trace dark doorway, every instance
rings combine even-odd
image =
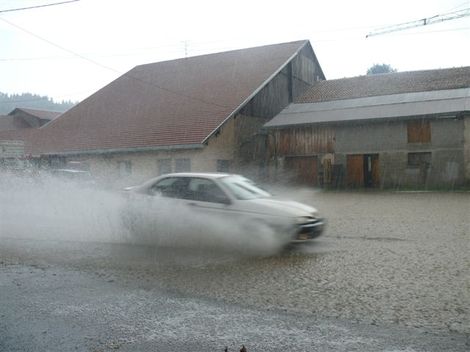
[[[365,154],[363,159],[364,177],[364,187],[376,187],[379,183],[378,154]]]
[[[355,154],[353,155],[347,155],[347,183],[349,187],[377,187],[379,184],[379,154]]]

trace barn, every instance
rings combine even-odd
[[[265,151],[258,142],[262,126],[302,94],[317,81],[326,79],[308,40],[292,42],[180,59],[137,66],[95,93],[44,127],[33,142],[32,151],[33,156],[40,159],[42,164],[52,167],[61,167],[71,161],[83,163],[98,179],[105,178],[108,184],[127,184],[168,172],[191,171],[240,171],[258,176],[264,172],[266,166],[258,160],[265,160]]]
[[[303,95],[264,125],[268,132],[268,165],[270,177],[275,180],[283,179],[312,186],[393,188],[400,187],[456,187],[468,185],[470,180],[470,67],[391,73],[317,82]]]
[[[12,169],[21,170],[30,167],[31,165],[27,150],[31,149],[30,141],[33,135],[38,132],[39,128],[50,122],[60,116],[61,112],[45,110],[25,108],[14,108],[11,112],[4,116],[0,116],[0,170],[5,169]]]

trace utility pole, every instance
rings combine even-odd
[[[189,41],[187,40],[186,40],[182,41],[182,42],[184,46],[184,54],[185,56],[183,57],[187,58],[188,57],[188,53]]]
[[[460,18],[470,16],[470,8],[465,9],[440,15],[433,16],[428,18],[425,18],[418,20],[385,27],[375,30],[366,35],[366,38],[373,36],[380,35],[392,32],[404,30],[416,27],[429,25]]]

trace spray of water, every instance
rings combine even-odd
[[[126,239],[120,228],[118,214],[118,210],[122,201],[118,194],[103,190],[87,182],[73,181],[48,175],[24,176],[18,176],[7,173],[2,173],[0,183],[0,236],[12,238],[46,240],[76,241],[121,242]]]
[[[1,173],[0,178],[0,238],[45,240],[143,244],[161,247],[173,247],[206,248],[210,250],[221,250],[250,255],[265,255],[275,253],[286,243],[286,239],[269,226],[261,222],[249,221],[243,218],[212,213],[206,213],[200,210],[182,206],[157,197],[126,197],[123,192],[106,190],[94,184],[66,180],[48,175],[41,175],[33,177],[16,176],[10,173]]]
[[[155,197],[149,197],[144,196],[133,198],[124,206],[122,216],[124,226],[129,230],[131,236],[129,238],[139,243],[155,244],[161,247],[177,247],[204,248],[218,250],[231,250],[237,253],[254,254],[270,254],[276,252],[285,245],[289,238],[282,233],[278,233],[275,229],[265,222],[240,214],[194,207],[185,206],[182,201]]]

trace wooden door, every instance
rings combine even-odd
[[[347,155],[347,185],[350,187],[364,187],[364,154],[357,154],[355,155]]]

